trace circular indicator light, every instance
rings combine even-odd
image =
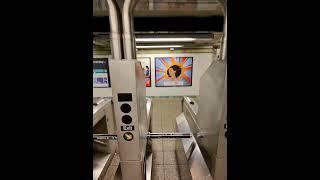
[[[131,132],[128,132],[124,133],[123,138],[127,141],[129,141],[133,140],[133,134]]]
[[[122,122],[126,124],[130,124],[132,121],[132,120],[131,116],[127,115],[124,115],[122,118]]]
[[[122,104],[120,108],[123,113],[129,113],[131,110],[131,106],[129,104],[125,103],[126,104]]]

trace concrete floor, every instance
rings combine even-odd
[[[151,148],[153,153],[152,168],[151,180],[192,180],[192,176],[188,167],[186,158],[181,140],[163,139],[152,139],[151,142]],[[182,111],[182,98],[176,97],[171,97],[167,98],[153,98],[153,108],[151,125],[151,132],[176,132],[176,118]],[[114,179],[116,171],[119,166],[119,156],[115,155],[114,159],[105,176],[104,180],[110,180]]]

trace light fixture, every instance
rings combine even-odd
[[[196,40],[196,38],[136,38],[136,42],[191,42]]]
[[[135,47],[139,49],[150,48],[173,48],[184,47],[181,45],[156,45],[152,46],[137,46]]]

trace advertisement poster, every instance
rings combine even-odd
[[[193,62],[193,58],[191,57],[156,57],[155,60],[156,73],[155,74],[155,81],[156,87],[168,87],[187,86],[192,86],[192,76]]]
[[[110,80],[109,70],[108,63],[108,59],[106,58],[95,58],[93,61],[93,87],[96,88],[102,88],[111,87]]]
[[[140,61],[145,75],[145,83],[146,87],[151,87],[151,62],[150,58],[138,58],[138,61]]]

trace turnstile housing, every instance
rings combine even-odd
[[[144,161],[146,149],[146,144],[147,140],[146,135],[149,125],[147,118],[145,78],[140,62],[136,60],[110,60],[110,74],[112,78],[113,85],[112,85],[114,108],[115,118],[117,130],[118,141],[122,179],[143,180],[145,175],[145,166]],[[132,120],[133,121],[127,120],[129,115]]]

